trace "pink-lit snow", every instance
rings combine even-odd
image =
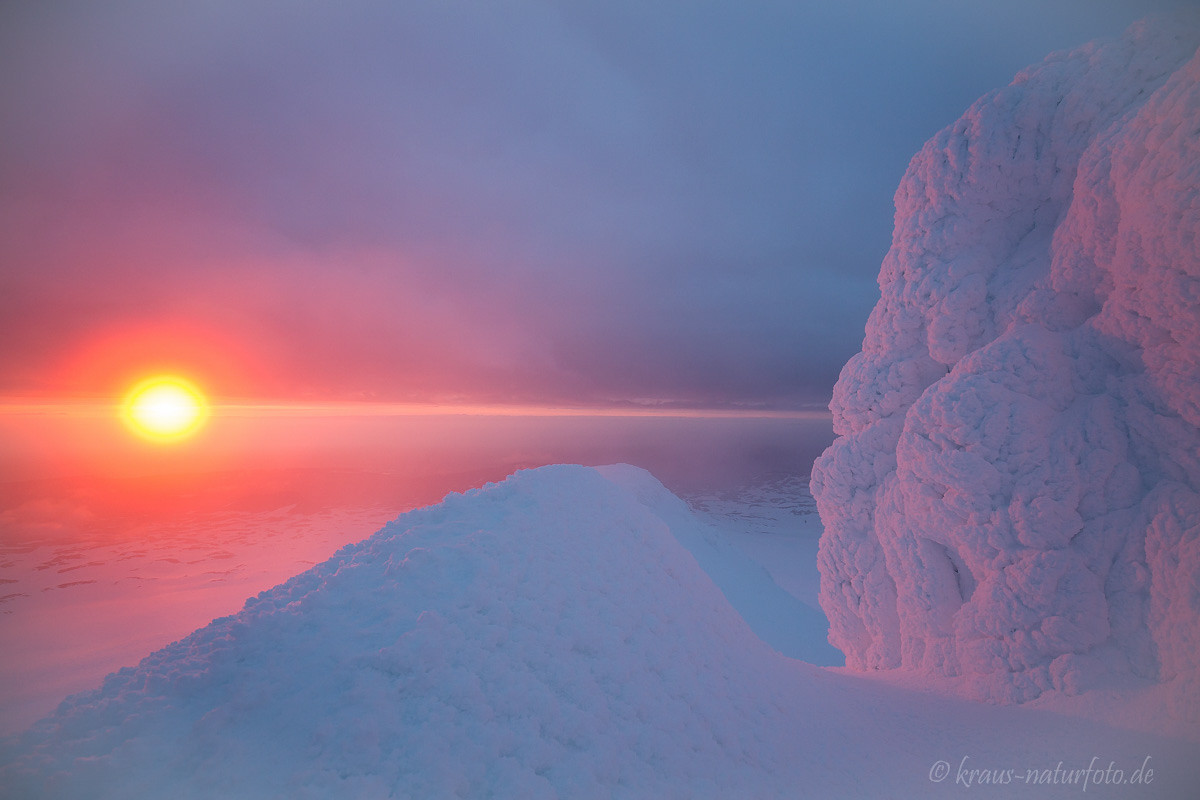
[[[1158,682],[1172,687],[1172,714],[1200,720],[1200,281],[1200,23],[1187,17],[1133,27],[1121,40],[1051,57],[977,102],[914,157],[896,195],[896,232],[879,277],[882,296],[868,322],[863,348],[842,371],[832,403],[838,440],[815,465],[812,487],[826,530],[821,544],[822,604],[831,622],[831,638],[855,669],[903,668],[934,676],[961,677],[971,695],[999,701],[1024,701],[1050,690],[1065,693]]]

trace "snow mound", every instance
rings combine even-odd
[[[107,679],[99,690],[74,696],[23,737],[20,756],[0,774],[0,784],[23,797],[509,797],[600,796],[661,789],[660,796],[735,795],[739,786],[785,770],[777,724],[774,744],[744,720],[782,714],[754,684],[770,683],[763,666],[779,658],[753,634],[671,532],[687,524],[687,507],[647,473],[631,467],[590,468],[559,466],[530,471],[404,515],[364,542],[344,548],[330,560],[250,600],[238,615],[221,619]]]
[[[1068,693],[1140,679],[1173,684],[1183,716],[1200,717],[1200,198],[1200,17],[1186,16],[1133,26],[1121,40],[1050,57],[979,101],[915,155],[897,192],[894,240],[880,271],[881,298],[869,318],[862,351],[844,367],[831,402],[838,438],[816,464],[811,485],[825,528],[820,548],[821,602],[831,622],[830,638],[855,669],[905,668],[940,676],[961,675],[978,698],[1021,702],[1053,689]]]

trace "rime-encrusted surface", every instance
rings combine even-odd
[[[1133,27],[1121,40],[1051,57],[980,100],[916,154],[897,192],[894,241],[878,276],[882,295],[867,324],[863,349],[844,367],[831,404],[839,440],[818,460],[811,485],[826,529],[820,545],[821,603],[831,621],[831,638],[855,669],[906,667],[940,675],[965,675],[980,698],[1020,702],[1055,687],[1072,693],[1127,673],[1177,685],[1184,715],[1200,716],[1197,673],[1200,660],[1200,214],[1200,19],[1185,16]]]

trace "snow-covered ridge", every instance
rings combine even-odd
[[[100,689],[74,696],[0,756],[0,797],[353,797],[550,796],[577,787],[586,796],[735,794],[739,787],[771,785],[784,792],[791,712],[764,688],[778,683],[781,660],[726,600],[761,606],[755,591],[778,590],[760,569],[716,538],[681,500],[640,468],[554,466],[520,472],[508,479],[405,514],[373,536],[245,603],[245,608],[109,677]],[[816,653],[825,651],[823,616],[811,638]],[[719,573],[716,585],[696,561],[698,557]],[[746,729],[747,713],[763,725],[759,730]],[[764,633],[778,636],[790,617]]]
[[[99,690],[72,697],[23,739],[28,754],[3,772],[0,782],[21,797],[287,797],[455,796],[461,791],[512,797],[544,797],[554,786],[653,785],[682,776],[732,789],[745,774],[748,742],[716,739],[686,724],[693,712],[720,721],[748,690],[739,684],[767,652],[674,538],[663,517],[678,520],[688,509],[647,473],[623,466],[600,470],[563,466],[519,473],[508,480],[403,515],[378,533],[248,602],[240,614],[219,620],[107,679]]]
[[[822,605],[831,621],[831,639],[858,670],[902,667],[943,676],[963,675],[979,698],[1020,702],[1052,689],[1075,692],[1137,678],[1174,684],[1180,714],[1200,718],[1200,340],[1200,22],[1195,15],[1133,26],[1121,40],[1050,57],[977,103],[915,156],[897,192],[895,235],[879,276],[881,297],[868,322],[863,349],[842,371],[831,405],[839,438],[815,465],[812,487],[825,527],[819,557]]]

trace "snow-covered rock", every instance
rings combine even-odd
[[[1192,14],[1132,27],[1121,40],[1054,56],[1018,75],[1011,85],[983,97],[915,156],[897,192],[894,240],[879,273],[881,297],[868,321],[862,351],[844,367],[831,403],[838,439],[816,464],[811,485],[825,528],[820,547],[821,603],[831,622],[830,638],[856,669],[906,668],[937,675],[963,675],[978,698],[1020,702],[1052,689],[1074,692],[1134,676],[1175,685],[1182,715],[1200,718],[1200,53],[1200,19]]]

